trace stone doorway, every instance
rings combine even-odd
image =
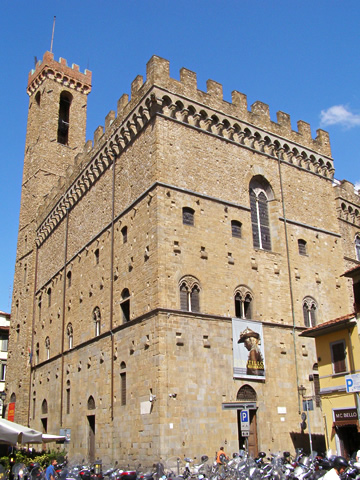
[[[257,398],[256,391],[249,385],[243,385],[239,390],[237,394],[237,402],[241,402],[241,408],[237,410],[238,433],[239,439],[239,449],[246,450],[254,459],[258,454],[257,422],[256,414],[257,410],[256,404]],[[246,408],[249,409],[250,421],[250,427],[249,436],[244,436],[241,430],[241,426],[240,415],[241,410]]]

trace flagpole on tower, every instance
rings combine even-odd
[[[52,33],[51,42],[50,53],[52,53],[53,45],[54,34],[55,26],[56,16],[54,16],[53,22],[53,26]]]

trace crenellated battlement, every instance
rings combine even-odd
[[[70,67],[67,66],[67,61],[60,57],[59,62],[54,60],[54,55],[49,52],[45,52],[43,59],[38,61],[35,68],[29,72],[27,90],[28,95],[31,96],[43,82],[47,78],[53,79],[67,87],[80,91],[86,95],[90,93],[91,89],[92,72],[87,70],[82,74],[78,65],[74,64]]]
[[[99,126],[94,133],[93,142],[88,141],[82,154],[77,156],[75,164],[67,172],[65,189],[62,181],[51,191],[44,205],[38,211],[38,238],[41,243],[48,236],[52,228],[60,221],[67,209],[72,207],[86,192],[97,179],[134,140],[153,118],[160,116],[188,127],[258,153],[331,180],[334,174],[333,161],[331,157],[329,137],[326,131],[318,130],[316,139],[312,139],[310,125],[303,121],[298,121],[298,132],[292,131],[289,115],[281,111],[277,112],[277,123],[270,119],[269,105],[257,100],[248,111],[246,95],[235,91],[232,94],[232,104],[223,100],[222,85],[212,80],[207,81],[207,93],[197,89],[196,74],[182,67],[180,73],[180,81],[170,78],[168,61],[155,56],[147,63],[147,77],[145,83],[142,76],[137,76],[131,84],[131,99],[126,93],[119,99],[116,112],[110,111],[105,119],[105,127]]]
[[[147,64],[146,75],[146,82],[142,76],[137,76],[131,84],[131,100],[127,101],[122,97],[118,104],[117,117],[124,117],[129,113],[144,93],[152,84],[182,97],[203,106],[233,117],[251,125],[292,141],[309,148],[326,156],[331,156],[330,142],[328,133],[320,129],[317,130],[317,135],[314,140],[311,135],[311,128],[309,124],[301,120],[297,122],[298,131],[292,130],[290,116],[283,112],[277,112],[277,122],[273,122],[270,117],[269,106],[263,102],[257,101],[252,104],[248,111],[247,96],[237,91],[232,91],[232,103],[223,100],[223,86],[214,80],[208,80],[206,92],[197,89],[197,74],[183,67],[180,71],[180,80],[172,79],[170,75],[169,61],[154,55]]]
[[[354,185],[350,182],[346,180],[343,180],[334,186],[335,190],[335,196],[337,207],[338,214],[338,218],[354,225],[360,228],[360,190],[356,190]]]

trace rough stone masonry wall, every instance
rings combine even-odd
[[[63,425],[72,427],[72,445],[79,454],[87,455],[87,416],[95,413],[87,409],[88,395],[94,394],[97,427],[96,446],[99,457],[115,460],[145,460],[149,455],[210,455],[227,439],[230,451],[237,450],[237,413],[221,410],[222,401],[234,401],[242,382],[232,378],[231,317],[234,313],[234,288],[240,284],[248,285],[254,293],[254,318],[264,321],[264,340],[269,368],[266,383],[252,382],[258,397],[259,447],[278,451],[289,442],[289,431],[298,429],[296,382],[294,369],[290,378],[278,378],[283,366],[294,365],[287,269],[278,167],[278,157],[282,165],[287,215],[291,220],[306,224],[289,225],[291,262],[294,281],[296,320],[300,326],[302,320],[301,301],[306,294],[316,291],[320,314],[334,311],[325,294],[331,292],[337,306],[341,304],[341,283],[335,284],[342,266],[335,241],[338,234],[329,204],[332,164],[327,133],[319,131],[317,139],[312,140],[309,125],[299,122],[299,132],[292,132],[289,116],[280,112],[277,123],[271,122],[267,105],[257,101],[248,113],[245,95],[234,92],[232,104],[223,101],[221,85],[209,80],[206,93],[197,90],[195,73],[181,70],[180,82],[169,78],[168,62],[154,56],[148,64],[145,84],[139,76],[133,81],[131,99],[120,98],[117,117],[111,112],[105,120],[105,133],[101,127],[95,132],[93,151],[89,142],[67,175],[50,194],[38,217],[39,277],[36,305],[50,284],[54,293],[51,306],[41,310],[42,320],[36,324],[36,340],[40,345],[40,364],[34,371],[32,396],[36,391],[37,405],[49,395],[49,385],[55,384],[56,396],[60,396],[61,367],[57,359],[44,362],[44,346],[46,335],[51,339],[51,356],[59,351],[59,336],[63,334],[67,351],[65,327],[71,322],[74,328],[74,348],[64,354],[64,378],[62,388],[71,387],[71,413],[64,415]],[[249,182],[253,175],[263,175],[271,184],[275,194],[270,206],[273,252],[254,251],[252,244],[248,190]],[[198,276],[201,286],[201,315],[179,314],[179,278],[188,272]],[[299,381],[305,383],[316,359],[312,341],[296,341],[300,371]],[[110,269],[112,172],[111,166],[115,159],[114,267]],[[124,288],[130,289],[130,315],[134,322],[123,326],[119,301]],[[63,265],[66,214],[69,219],[67,274],[71,270],[73,283],[65,289]],[[121,362],[126,364],[128,387],[127,406],[119,405]],[[196,213],[195,228],[182,225],[182,206],[192,206]],[[298,261],[297,235],[309,242],[309,261]],[[233,217],[243,223],[243,239],[231,238],[230,222]],[[141,403],[148,400],[150,391],[158,397],[150,414],[140,414]],[[92,313],[96,305],[101,310],[101,337],[94,339],[95,329]],[[59,428],[59,412],[50,407],[49,428]],[[159,314],[144,315],[157,307],[173,309],[163,316]],[[114,395],[111,399],[110,370],[111,358],[114,362]],[[286,421],[280,421],[276,406],[287,406]],[[128,226],[128,243],[122,243],[122,226]],[[316,411],[314,430],[321,431],[321,419]],[[115,327],[113,351],[109,331],[111,321]],[[159,186],[145,192],[157,180],[170,186]],[[114,403],[114,422],[109,418],[112,399]],[[100,252],[98,265],[94,260],[97,248]],[[112,305],[110,291],[112,280],[114,293]],[[328,264],[323,263],[324,248]],[[176,400],[168,395],[175,390]]]

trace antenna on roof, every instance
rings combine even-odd
[[[52,36],[51,40],[50,53],[52,53],[53,44],[54,34],[55,26],[56,16],[54,16],[53,23]]]

